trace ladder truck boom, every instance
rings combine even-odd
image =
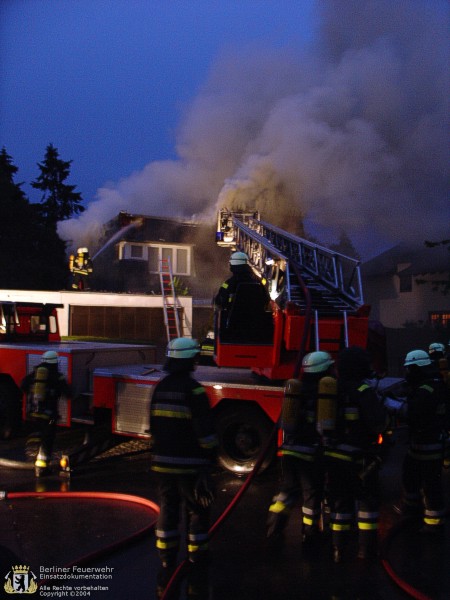
[[[368,331],[368,308],[364,304],[359,261],[306,240],[262,220],[257,211],[231,211],[225,208],[219,212],[216,239],[218,245],[247,253],[251,267],[268,289],[273,302],[271,307],[273,334],[269,343],[251,343],[253,335],[249,332],[249,345],[242,341],[242,336],[229,331],[230,314],[225,327],[223,318],[219,318],[216,334],[216,363],[220,366],[249,366],[256,372],[272,379],[291,377],[293,373],[294,353],[323,349],[335,355],[343,347],[352,344],[366,347]],[[261,320],[260,327],[267,327],[270,320],[266,318]],[[304,338],[306,346],[301,349],[299,345]],[[314,317],[309,323],[309,309]]]

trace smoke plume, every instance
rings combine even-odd
[[[218,207],[260,209],[263,218],[295,232],[301,232],[301,222],[314,237],[338,235],[345,230],[363,257],[399,240],[422,242],[426,239],[438,239],[448,235],[450,220],[448,200],[448,93],[449,89],[448,50],[449,10],[446,0],[410,0],[401,3],[390,0],[319,0],[320,32],[313,46],[304,49],[259,47],[239,48],[217,58],[202,89],[186,111],[177,135],[177,160],[153,162],[115,184],[98,189],[97,198],[80,218],[62,223],[60,232],[65,239],[86,240],[86,234],[97,238],[102,225],[121,210],[146,215],[214,219]]]

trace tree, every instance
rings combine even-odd
[[[342,230],[339,238],[339,242],[330,246],[330,249],[334,251],[349,257],[354,258],[358,260],[361,258],[354,246],[353,243],[345,231]]]
[[[4,147],[0,154],[0,287],[8,289],[44,289],[53,290],[65,287],[68,274],[65,252],[65,244],[57,234],[55,226],[49,226],[35,204],[31,204],[21,189],[21,184],[14,183],[14,177],[18,170]]]
[[[43,217],[49,224],[54,225],[59,221],[68,219],[74,215],[84,212],[85,208],[81,205],[82,199],[80,193],[74,191],[76,186],[63,183],[69,178],[71,161],[64,161],[59,156],[58,150],[50,143],[47,147],[45,157],[43,163],[38,163],[41,173],[34,182],[31,183],[32,187],[43,192],[40,209]]]

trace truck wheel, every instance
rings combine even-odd
[[[21,420],[21,400],[22,394],[12,378],[8,375],[0,374],[0,439],[4,440],[8,440],[17,435],[20,428]]]
[[[258,407],[234,406],[221,410],[216,416],[216,427],[219,439],[219,463],[227,470],[237,474],[247,474],[253,469],[272,432],[274,425],[270,420]],[[267,450],[266,456],[260,468],[260,472],[264,471],[273,461],[276,451],[276,438]]]

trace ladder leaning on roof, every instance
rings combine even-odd
[[[173,339],[181,336],[180,320],[171,266],[169,258],[160,258],[160,270],[159,270],[161,286],[161,290],[163,302],[164,318],[168,342]]]

